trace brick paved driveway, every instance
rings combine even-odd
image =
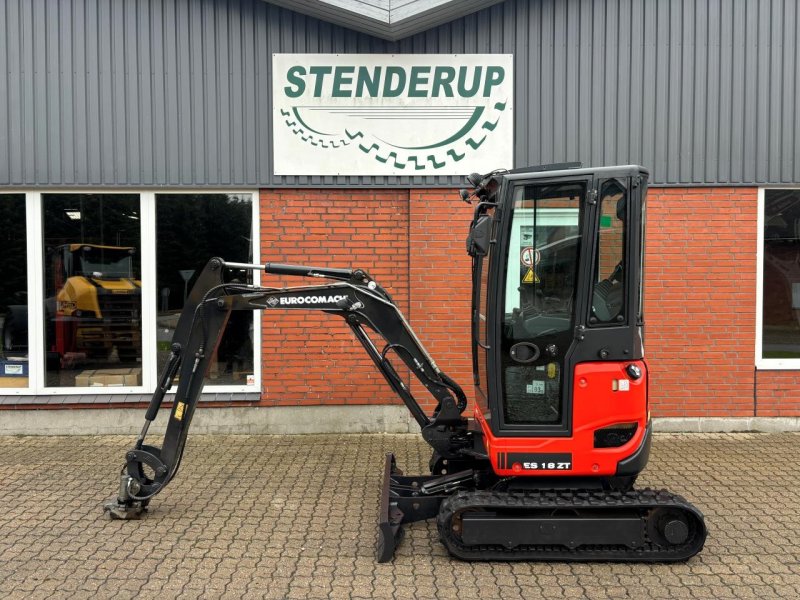
[[[150,513],[140,522],[109,521],[102,513],[100,504],[114,493],[119,465],[132,437],[0,437],[0,597],[22,598],[141,597],[264,598],[526,598],[800,598],[800,434],[662,434],[656,436],[651,464],[640,479],[642,485],[668,487],[692,500],[705,514],[711,531],[703,554],[682,565],[465,563],[450,559],[437,539],[433,522],[411,525],[393,563],[379,566],[373,560],[377,498],[384,453],[393,449],[406,472],[421,472],[429,454],[419,437],[406,435],[294,436],[191,436],[181,472],[169,488],[154,500]]]

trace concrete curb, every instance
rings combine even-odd
[[[419,429],[404,406],[377,406],[254,407],[216,408],[200,407],[194,415],[191,434],[304,434],[327,433],[408,433]],[[130,409],[116,409],[46,410],[10,410],[0,412],[0,435],[137,435],[143,426],[145,409]],[[164,432],[169,411],[162,410],[149,431],[156,434]]]
[[[268,407],[201,408],[196,412],[192,427],[192,434],[311,434],[364,433],[409,433],[420,431],[404,406],[385,405],[371,406],[350,406]],[[9,410],[0,412],[0,435],[136,435],[143,425],[144,409],[116,409],[46,410]],[[739,418],[654,418],[655,432],[684,432],[703,433],[726,432],[800,432],[800,417],[747,417]],[[152,434],[164,433],[168,410],[163,410],[151,429]]]
[[[685,432],[704,433],[727,432],[763,432],[767,433],[790,432],[800,432],[800,417],[714,417],[712,418],[654,418],[654,431],[659,432]]]

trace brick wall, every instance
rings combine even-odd
[[[767,371],[763,370],[756,373],[757,415],[767,417],[795,417],[800,416],[800,374],[796,371]]]
[[[645,300],[647,358],[651,369],[651,405],[654,416],[753,416],[800,416],[800,375],[792,371],[754,371],[757,192],[754,188],[650,189],[648,200],[647,253]],[[262,190],[262,259],[328,266],[358,266],[366,269],[391,292],[436,362],[472,396],[469,326],[470,298],[470,261],[464,250],[464,239],[471,214],[470,208],[458,202],[452,189],[397,190]],[[262,405],[399,403],[340,318],[300,311],[264,314]],[[433,406],[425,390],[417,383],[411,388],[428,412]],[[276,285],[314,283],[267,276],[263,282]]]
[[[439,366],[471,393],[471,365],[469,339],[470,285],[470,261],[464,250],[464,240],[472,210],[458,200],[454,190],[261,190],[261,260],[328,266],[364,268],[390,292]],[[343,404],[395,404],[399,402],[341,318],[306,311],[265,313],[263,317],[262,405]],[[297,285],[317,282],[266,275],[262,281],[264,285]],[[428,412],[434,404],[420,384],[412,390]]]
[[[752,416],[754,411],[754,369],[757,190],[752,188],[698,188],[694,189],[651,189],[648,194],[647,217],[645,294],[646,354],[652,373],[650,389],[653,416]]]
[[[410,190],[411,225],[410,229],[411,285],[411,324],[439,368],[461,385],[471,402],[473,395],[470,325],[471,299],[471,259],[466,253],[465,241],[473,212],[471,207],[461,202],[455,190],[432,189],[428,190]],[[434,403],[426,390],[417,381],[411,390],[429,414]]]
[[[362,267],[388,289],[405,313],[409,307],[408,238],[409,217],[408,190],[310,190],[261,190],[261,257],[262,261],[296,263],[317,266]],[[342,319],[338,317],[306,310],[264,312],[262,340],[262,405],[382,404],[399,402]],[[322,280],[263,275],[263,285],[318,285]]]

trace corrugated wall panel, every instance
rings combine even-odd
[[[458,185],[460,178],[276,177],[272,174],[271,57],[275,52],[404,53],[513,53],[515,57],[515,166],[577,160],[587,165],[638,162],[651,168],[656,184],[705,184],[800,183],[800,12],[796,0],[510,0],[394,43],[365,35],[257,0],[0,0],[0,185],[105,186],[355,186]]]

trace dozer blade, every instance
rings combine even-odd
[[[401,471],[396,467],[395,456],[391,453],[387,453],[385,461],[379,509],[378,532],[376,547],[376,558],[379,563],[390,562],[402,537],[403,512],[399,509],[396,502],[392,502],[391,484],[393,475],[402,475]]]
[[[386,455],[380,499],[376,556],[378,562],[387,562],[391,560],[404,534],[403,525],[436,517],[444,500],[451,496],[454,490],[473,485],[475,472],[469,469],[442,475],[405,475],[397,468],[394,455],[390,453]]]

